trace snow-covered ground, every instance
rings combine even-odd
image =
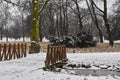
[[[23,41],[23,38],[17,39],[16,40],[12,38],[8,38],[8,41],[13,42],[14,41],[15,42],[19,41]],[[0,40],[0,42],[6,42],[7,41],[6,38],[2,38],[2,40]],[[25,41],[30,41],[30,38],[25,38]]]
[[[8,38],[8,41],[12,42],[10,41],[17,41],[15,42],[19,41],[23,41],[23,38],[18,39],[16,40],[12,38]],[[49,40],[44,37],[43,36],[42,42],[49,42]],[[0,41],[6,42],[7,41],[6,38],[4,38],[1,40]],[[30,41],[30,38],[25,38],[25,41]]]
[[[0,80],[120,80],[120,77],[116,76],[113,76],[115,77],[108,75],[110,76],[95,76],[87,75],[89,76],[81,75],[76,75],[65,72],[64,69],[61,73],[57,72],[43,71],[44,64],[46,53],[42,53],[42,52],[38,54],[28,54],[26,58],[12,60],[8,61],[4,61],[0,62]],[[68,62],[71,63],[82,64],[80,63],[86,64],[88,64],[95,65],[93,64],[100,65],[104,64],[112,66],[114,65],[120,67],[120,52],[116,52],[118,53],[69,53],[68,56]],[[93,67],[92,67],[93,69],[95,68]]]
[[[8,41],[12,42],[15,41],[15,42],[19,41],[23,41],[23,38],[18,39],[16,40],[12,38],[8,38]],[[43,37],[42,42],[49,42],[48,38],[47,40],[46,38],[47,37]],[[0,40],[2,42],[6,42],[6,38],[2,38],[4,39]],[[104,43],[109,43],[109,41],[104,39],[103,37],[104,41],[103,39]],[[26,39],[24,40],[29,42],[30,40],[30,38],[24,38]],[[120,40],[116,40],[116,41],[113,42],[115,43],[120,43]],[[96,40],[96,39],[95,38],[95,40]]]

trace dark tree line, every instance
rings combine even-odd
[[[107,1],[109,0],[100,0],[102,3],[104,8],[103,10],[96,4],[96,0],[70,0],[72,1],[67,0],[63,1],[59,0],[55,2],[51,2],[51,0],[50,0],[44,10],[39,16],[40,16],[40,30],[39,35],[42,40],[42,37],[55,36],[64,36],[69,34],[73,34],[75,35],[80,32],[84,32],[88,33],[93,34],[97,37],[99,37],[100,42],[103,42],[103,36],[108,39],[109,39],[110,45],[113,46],[113,39],[119,39],[119,34],[118,36],[119,30],[119,10],[120,10],[119,6],[119,2],[115,2],[118,3],[113,5],[117,7],[117,8],[118,9],[114,10],[114,14],[111,14],[111,16],[108,15],[107,10]],[[5,19],[7,18],[3,17],[0,17],[1,19],[0,24],[1,22],[0,32],[0,36],[2,40],[2,37],[12,37],[10,38],[30,37],[31,33],[31,23],[32,15],[31,17],[32,5],[32,0],[28,0],[22,1],[19,0],[18,2],[13,5],[12,3],[12,6],[17,8],[18,10],[19,15],[14,16],[10,15],[9,16],[10,18],[6,20],[8,20],[12,21],[14,24],[11,25],[9,29],[9,27],[4,27],[6,26],[5,23],[8,24],[8,23]],[[6,4],[4,0],[4,3],[0,3],[0,4],[5,5],[9,4],[8,5],[8,14],[10,14],[12,13],[9,13],[10,7],[11,2],[6,2]],[[87,8],[81,7],[80,3],[81,5],[84,1]],[[42,0],[40,2],[40,8],[44,0]],[[4,15],[4,16],[8,16],[9,15]],[[3,15],[1,12],[0,14]],[[1,23],[5,22],[4,23],[4,24]],[[4,11],[6,10],[5,8]],[[19,32],[20,34],[17,33]]]

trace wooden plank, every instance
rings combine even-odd
[[[15,59],[17,54],[16,53],[16,44],[14,42],[13,49],[13,58]]]
[[[12,58],[12,46],[13,45],[9,44],[8,51],[8,53],[7,53],[9,57],[9,60],[13,59]]]
[[[62,59],[62,47],[58,47],[60,48],[60,52],[59,57],[60,55],[60,62]]]
[[[50,58],[50,64],[51,66],[54,62],[53,61],[53,49],[55,48],[51,47]]]
[[[3,52],[3,56],[4,60],[7,60],[7,53],[6,55],[7,47],[5,43],[4,45]]]
[[[24,50],[23,47],[23,43],[21,43],[21,57],[23,57]]]
[[[56,62],[56,54],[55,49],[56,51],[56,47],[54,47],[53,50],[52,58],[53,60],[53,64],[57,63]]]
[[[57,61],[61,60],[60,59],[59,53],[60,55],[59,47],[57,47]]]
[[[57,48],[55,46],[54,51],[54,63],[58,62],[57,61],[57,56],[56,58],[57,52],[56,53]]]
[[[20,44],[18,42],[17,47],[17,58],[20,58]]]
[[[28,56],[27,55],[27,43],[24,43],[24,57]]]
[[[46,68],[49,64],[48,63],[49,59],[49,55],[50,49],[50,45],[47,46],[47,51],[45,64]]]
[[[0,43],[0,61],[2,61],[2,53],[1,55],[2,51],[2,47]]]

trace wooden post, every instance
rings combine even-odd
[[[6,44],[4,44],[3,53],[4,60],[7,60],[6,48],[7,47]]]
[[[63,52],[63,61],[65,58],[65,46],[62,47],[63,50],[62,54]]]
[[[18,52],[17,57],[18,58],[20,58],[20,44],[18,42],[17,47],[17,54]]]
[[[59,47],[57,47],[57,61],[59,61]]]
[[[66,59],[66,48],[64,44],[64,52],[63,50],[64,55],[64,59]]]
[[[1,51],[2,53],[2,47],[0,43],[0,61],[2,61],[2,56]]]
[[[12,58],[12,51],[11,53],[12,49],[12,45],[10,44],[9,43],[8,52],[9,56],[9,60],[13,59]]]
[[[59,53],[60,59],[61,61],[62,59],[62,47],[61,46],[59,47],[60,51]]]
[[[56,47],[54,47],[53,51],[54,55],[53,53],[53,59],[54,63],[53,64],[57,63],[56,62]]]
[[[51,46],[50,58],[51,66],[53,63],[53,47]]]
[[[47,52],[45,64],[46,69],[49,64],[49,60],[51,60],[49,58],[50,54],[49,56],[50,50],[50,45],[49,44],[47,48]]]
[[[27,43],[25,43],[24,48],[24,57],[28,56],[27,55]]]
[[[61,49],[61,50],[62,62],[64,59],[64,46],[62,44]]]
[[[16,44],[14,42],[13,49],[13,58],[15,59],[17,54],[16,49]]]
[[[57,60],[56,57],[56,53],[57,55],[56,50],[58,48],[54,47],[54,64],[55,64]]]
[[[24,50],[23,47],[23,43],[21,43],[21,57],[23,57]]]

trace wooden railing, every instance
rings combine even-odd
[[[14,43],[12,44],[8,43],[10,44],[5,43],[4,44],[0,44],[0,61],[2,61],[14,59],[19,58],[26,57],[27,56],[26,52],[27,54],[27,43]]]
[[[66,46],[64,45],[56,46],[48,45],[46,59],[45,64],[45,68],[50,69],[52,69],[50,68],[54,66],[55,68],[57,63],[61,63],[61,64],[65,62],[67,60],[66,51]]]

